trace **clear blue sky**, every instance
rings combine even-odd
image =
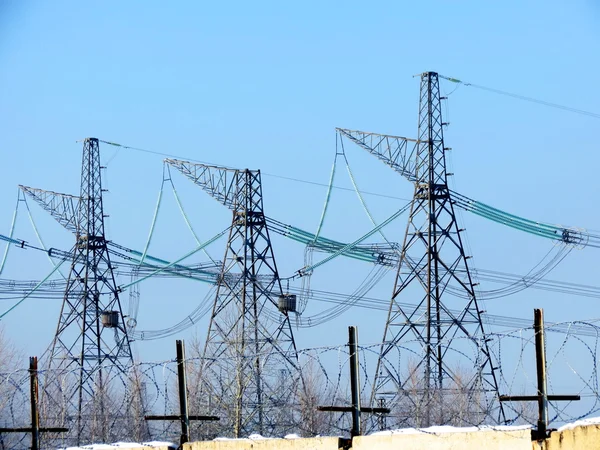
[[[263,170],[266,214],[314,232],[325,197],[325,188],[277,178],[281,176],[327,183],[335,148],[335,126],[415,137],[419,82],[413,75],[430,70],[470,82],[599,113],[600,6],[596,1],[422,2],[380,1],[372,2],[30,2],[0,1],[0,147],[3,171],[0,180],[0,233],[8,234],[19,184],[75,194],[79,192],[81,145],[74,141],[88,136],[223,165]],[[446,144],[454,149],[451,157],[455,188],[468,196],[535,220],[600,229],[597,206],[598,120],[505,97],[463,86],[452,93],[448,102]],[[162,175],[161,156],[103,146],[109,238],[129,247],[141,249],[146,240]],[[524,274],[551,248],[551,244],[464,214],[460,218],[466,227],[474,266]],[[533,291],[486,304],[490,313],[530,318],[534,307],[546,307],[547,321],[600,317],[596,302]],[[52,337],[60,303],[31,300],[17,309],[1,324],[26,353],[40,354]],[[170,282],[169,288],[143,288],[139,329],[150,329],[171,325],[193,309],[194,299],[206,289]],[[360,325],[362,342],[380,341],[385,313],[348,312],[332,324],[296,333],[299,347],[344,343],[348,324]],[[411,187],[370,155],[348,146],[348,155],[362,190],[409,199]],[[229,225],[230,214],[181,177],[175,179],[199,234],[206,239]],[[325,235],[349,242],[369,229],[368,220],[353,194],[335,191]],[[151,253],[173,259],[194,247],[171,197],[161,211]],[[356,274],[364,277],[370,268],[336,260],[313,277],[315,288],[351,293]],[[573,252],[551,278],[598,285],[596,273],[597,249]],[[33,252],[13,249],[3,278],[40,279],[52,268],[46,260]],[[69,249],[73,238],[32,205],[32,211],[47,246]],[[274,243],[283,276],[303,266],[303,249],[278,239]],[[145,359],[172,358],[174,337],[159,343],[138,342],[137,351]],[[366,196],[378,222],[390,216],[404,201]],[[36,242],[26,214],[20,214],[16,235]],[[394,278],[388,275],[371,295],[388,298]],[[406,219],[400,219],[386,233],[401,242]],[[335,184],[351,186],[342,169]],[[224,253],[222,243],[210,251],[218,259]],[[182,336],[206,333],[202,325]],[[443,83],[445,93],[457,86]],[[3,300],[0,312],[12,304]]]

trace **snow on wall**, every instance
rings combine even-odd
[[[170,450],[177,449],[178,445],[169,442],[151,441],[153,442],[139,443],[135,443],[119,442],[111,444],[93,444],[76,447],[69,447],[65,449],[59,449],[62,450],[130,450]]]
[[[338,450],[340,447],[340,439],[337,437],[328,437],[300,438],[295,435],[287,437],[283,439],[275,438],[263,438],[254,434],[251,438],[243,439],[232,439],[218,438],[214,441],[196,442],[188,443],[183,445],[183,450],[283,450]]]
[[[382,450],[401,449],[424,450],[532,450],[531,435],[531,430],[530,426],[510,427],[506,426],[488,427],[472,427],[462,428],[446,426],[438,426],[422,429],[403,429],[378,432],[371,435],[358,437],[353,440],[352,450]]]
[[[600,450],[600,418],[589,418],[566,425],[551,433],[550,438],[540,442],[534,442],[533,450],[577,450],[581,449],[590,450]]]

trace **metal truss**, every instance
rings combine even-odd
[[[447,179],[444,139],[438,76],[434,71],[421,74],[418,140],[339,129],[340,133],[371,153],[412,182],[415,189],[379,357],[371,400],[372,404],[386,402],[392,409],[396,422],[390,426],[427,426],[437,424],[453,424],[462,425],[504,420],[504,411],[497,401],[498,391],[497,378],[487,343],[466,254],[456,217]],[[465,410],[457,414],[453,408],[461,401]],[[414,306],[406,307],[407,300],[413,300]]]
[[[46,355],[48,372],[43,390],[43,412],[47,422],[69,427],[69,441],[78,444],[100,440],[107,442],[118,430],[113,429],[124,402],[132,400],[122,398],[122,377],[133,365],[132,351],[105,236],[99,146],[98,140],[94,138],[84,139],[81,178],[81,189],[79,197],[21,186],[22,190],[53,216],[64,227],[75,234],[76,241],[71,253],[71,265],[55,337]]]
[[[38,204],[47,211],[63,226],[71,232],[76,233],[79,228],[79,203],[80,197],[38,189],[26,186],[19,185],[20,190],[33,199]]]
[[[417,149],[418,140],[398,136],[386,135],[347,129],[335,128],[340,135],[344,136],[379,159],[412,182],[416,182],[416,159],[415,157]]]
[[[166,162],[177,169],[217,200],[232,210],[233,217],[204,349],[204,363],[201,374],[203,394],[208,400],[203,406],[221,417],[221,432],[238,437],[256,433],[267,436],[283,435],[294,428],[293,414],[289,406],[289,400],[302,385],[295,343],[290,323],[290,313],[294,311],[294,296],[284,296],[264,213],[260,171],[232,169],[167,159]],[[236,272],[242,276],[230,276]]]

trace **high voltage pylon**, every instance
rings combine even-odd
[[[217,282],[217,290],[203,353],[203,365],[201,369],[201,388],[207,399],[208,413],[221,416],[222,432],[238,437],[258,433],[267,436],[282,435],[293,431],[294,419],[290,401],[302,386],[295,343],[289,316],[296,308],[294,295],[284,295],[264,214],[260,171],[232,169],[169,159],[165,162],[175,168],[232,211],[233,216],[221,272]]]
[[[455,213],[446,170],[446,152],[451,150],[444,145],[442,112],[438,73],[426,72],[421,75],[418,140],[343,129],[337,131],[368,151],[414,183],[414,193],[399,265],[379,356],[371,400],[372,404],[385,399],[398,422],[388,424],[422,426],[452,423],[465,424],[504,420],[504,413],[497,401],[498,391],[497,377],[486,339],[468,261]],[[406,301],[414,301],[414,307],[406,307]],[[456,411],[460,404],[463,411]]]
[[[56,333],[51,345],[45,355],[47,372],[43,395],[45,414],[48,418],[64,422],[74,417],[74,421],[67,423],[72,438],[77,442],[110,439],[116,419],[122,411],[122,403],[133,399],[122,398],[118,401],[113,390],[124,387],[115,380],[125,374],[133,365],[131,347],[105,235],[99,145],[96,138],[86,138],[83,144],[83,151],[80,196],[74,196],[21,186],[22,190],[53,216],[60,224],[75,234],[75,244],[72,250],[72,260]]]

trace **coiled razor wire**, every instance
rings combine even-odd
[[[527,424],[534,426],[537,420],[537,404],[512,402],[505,404],[506,422],[498,423],[496,413],[498,406],[497,395],[534,395],[537,391],[535,364],[535,338],[532,326],[488,335],[488,344],[497,365],[498,393],[477,392],[449,386],[431,397],[428,404],[422,403],[425,384],[421,374],[411,370],[411,365],[421,357],[414,341],[405,341],[399,344],[392,361],[383,357],[385,365],[398,379],[405,379],[395,401],[386,403],[377,398],[374,405],[368,405],[375,382],[373,371],[380,354],[381,343],[359,345],[359,365],[362,406],[392,408],[388,416],[363,414],[363,430],[368,433],[384,429],[425,426],[418,422],[419,408],[430,408],[431,425],[478,426]],[[349,357],[347,345],[302,349],[297,352],[301,379],[294,379],[293,373],[279,374],[277,367],[266,365],[262,368],[264,376],[282,380],[282,389],[287,389],[277,406],[286,422],[285,426],[272,425],[274,436],[281,437],[290,430],[301,436],[330,435],[347,435],[351,427],[351,414],[319,411],[318,406],[350,406]],[[180,430],[178,421],[144,421],[144,415],[178,415],[177,365],[175,359],[165,361],[139,362],[121,372],[107,369],[106,373],[116,374],[108,383],[110,391],[104,393],[109,409],[110,432],[105,438],[106,443],[121,441],[140,442],[154,440],[178,442]],[[576,321],[546,325],[546,344],[549,394],[580,394],[580,402],[550,402],[550,423],[552,427],[600,414],[600,395],[597,362],[600,327],[590,323]],[[187,367],[190,414],[222,416],[220,422],[192,422],[192,437],[197,441],[231,436],[226,411],[215,409],[216,403],[223,405],[222,399],[211,397],[201,372],[212,360],[200,357],[203,346],[195,341],[188,350]],[[5,363],[0,370],[0,427],[29,427],[29,370],[8,367]],[[45,369],[43,360],[39,370],[41,426],[65,426],[75,430],[77,415],[69,398],[61,398],[63,404],[49,408],[50,400],[59,385],[62,393],[68,392],[69,382],[77,381],[78,371],[60,372]],[[468,379],[473,379],[469,370],[478,365],[477,349],[470,351],[461,350],[460,340],[455,338],[452,347],[446,351],[447,364]],[[42,448],[57,448],[72,445],[74,437],[70,432],[62,435],[42,433]],[[29,445],[29,436],[23,432],[0,435],[3,448],[23,448]],[[482,408],[475,414],[455,409],[474,402]],[[226,377],[236,374],[222,374],[223,379],[215,382],[226,385]],[[259,360],[266,361],[268,355],[259,355]],[[587,328],[587,333],[570,332]],[[99,442],[100,435],[94,435],[95,442]],[[434,423],[444,417],[445,423]]]

